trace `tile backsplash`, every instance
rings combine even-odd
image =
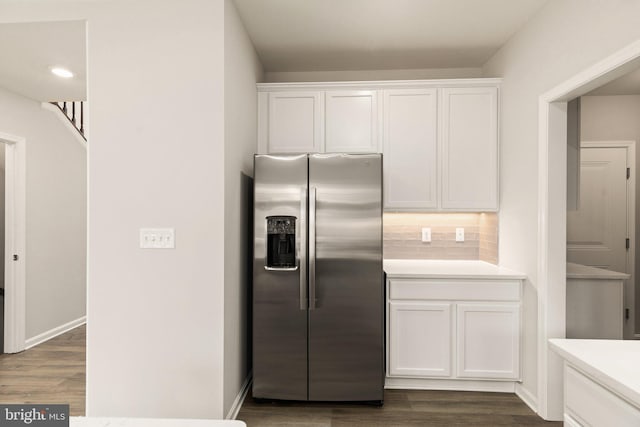
[[[383,217],[384,241],[384,257],[388,259],[443,259],[466,260],[481,260],[496,264],[498,260],[498,224],[497,213],[452,213],[424,214],[402,213],[385,213]],[[423,227],[431,227],[431,242],[422,242],[421,231]],[[455,242],[455,229],[460,227],[464,228],[465,238],[464,242]]]
[[[479,216],[479,259],[494,264],[498,264],[498,217],[496,213],[481,213]]]

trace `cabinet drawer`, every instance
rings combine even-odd
[[[416,279],[389,279],[389,298],[393,300],[440,300],[489,301],[520,301],[520,280],[480,280]]]
[[[569,417],[581,424],[595,427],[602,426],[611,426],[624,427],[638,426],[640,422],[640,409],[632,405],[590,379],[569,365],[565,363],[565,418]]]

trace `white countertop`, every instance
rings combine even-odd
[[[438,260],[393,259],[384,259],[384,270],[389,278],[470,278],[493,279],[526,279],[525,274],[494,265],[483,261]]]
[[[631,276],[626,273],[617,272],[609,270],[568,262],[566,269],[567,278],[572,279],[609,279],[607,280],[615,279],[622,280],[627,279]]]
[[[590,340],[568,339],[549,339],[550,348],[561,356],[571,364],[601,384],[640,408],[640,341],[632,340]]]
[[[70,427],[246,427],[245,423],[238,420],[216,420],[194,419],[161,419],[139,418],[116,418],[70,417]]]

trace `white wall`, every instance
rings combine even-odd
[[[42,108],[40,103],[0,88],[0,131],[26,138],[26,255],[26,340],[86,315],[86,150],[53,112]]]
[[[257,101],[256,83],[263,79],[263,70],[254,48],[239,17],[234,4],[231,0],[225,0],[224,50],[225,78],[225,192],[224,203],[225,225],[225,253],[224,280],[225,284],[224,381],[224,413],[227,414],[248,374],[250,363],[249,344],[251,327],[248,323],[250,309],[249,305],[252,278],[250,269],[253,243],[251,239],[253,155],[256,151]]]
[[[636,182],[636,209],[635,242],[640,241],[640,173],[640,126],[640,95],[620,95],[618,96],[582,96],[581,101],[581,140],[586,141],[636,141],[636,173],[634,178]],[[640,266],[640,249],[635,254],[636,276],[636,288],[639,281],[638,273]],[[636,325],[640,325],[640,316],[636,316]],[[637,294],[636,301],[640,301]],[[637,305],[636,310],[640,309]]]
[[[537,281],[538,193],[537,183],[538,129],[538,97],[588,66],[640,38],[640,2],[621,0],[555,0],[549,2],[517,33],[483,66],[483,74],[488,77],[503,77],[501,114],[501,196],[499,258],[501,264],[525,272],[530,277],[525,288],[524,313],[525,330],[524,339],[523,381],[524,392],[534,398],[541,392],[537,389],[537,350],[536,339]]]
[[[88,69],[90,118],[89,181],[89,272],[87,386],[87,416],[222,418],[223,412],[224,232],[224,84],[223,43],[224,13],[222,1],[199,0],[165,1],[142,0],[136,1],[117,0],[90,5],[88,20]],[[172,250],[144,250],[137,247],[140,227],[175,227],[176,249]]]
[[[225,169],[225,30],[225,0],[93,0],[53,0],[38,3],[9,0],[0,3],[0,19],[9,22],[87,19],[88,42],[89,160],[89,215],[87,369],[87,416],[223,418],[231,396],[241,385],[235,382],[242,376],[243,362],[227,361],[234,372],[225,377],[225,317],[240,317],[236,307],[241,305],[227,289],[242,295],[236,287],[237,271],[229,273],[229,286],[225,287],[225,176],[239,176],[242,170]],[[170,250],[139,250],[138,233],[140,227],[175,227],[177,248]],[[231,79],[243,106],[250,107],[244,99],[253,87],[242,88],[241,82],[253,79],[249,71],[237,80]],[[238,63],[250,63],[244,40],[228,43],[240,49]],[[241,140],[244,134],[232,120],[231,134]],[[241,343],[236,342],[227,356],[242,353]],[[225,312],[225,302],[236,305]],[[229,159],[241,156],[234,149]],[[238,27],[228,34],[242,34]]]
[[[289,72],[265,72],[265,82],[311,82],[344,81],[395,80],[428,79],[451,78],[469,78],[482,76],[482,68],[443,68],[441,69],[416,69],[394,70],[356,70],[334,71],[311,71]]]
[[[581,96],[581,140],[586,141],[607,141],[634,140],[640,142],[640,95],[619,95],[615,96]]]

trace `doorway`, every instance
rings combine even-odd
[[[14,208],[7,206],[6,230],[11,230],[9,223],[13,221],[14,236],[7,235],[4,318],[5,322],[4,351],[13,353],[38,344],[86,320],[86,168],[86,146],[81,136],[75,137],[75,130],[66,116],[49,111],[49,101],[86,101],[87,47],[87,21],[70,19],[61,21],[7,22],[0,23],[0,51],[4,60],[0,96],[3,114],[0,120],[0,130],[14,135],[0,135],[0,142],[7,147],[7,202],[13,199],[8,190],[12,184],[18,189],[13,197]],[[25,232],[27,218],[25,212],[25,139],[29,145],[29,189],[28,236]],[[64,79],[52,74],[52,68],[65,67],[74,76]],[[29,49],[16,50],[15,46],[27,41]],[[72,104],[70,117],[81,115]],[[29,283],[25,285],[27,266]],[[28,254],[24,241],[28,237]]]
[[[25,138],[13,135],[0,133],[0,143],[3,147],[4,156],[4,266],[3,283],[4,287],[3,310],[4,329],[3,346],[3,353],[15,353],[25,349],[25,261],[24,257],[26,220],[25,213],[26,190],[25,171]]]
[[[630,278],[624,281],[624,318],[624,338],[634,338],[635,292],[635,243],[631,240],[635,233],[635,141],[582,141],[580,151],[579,202],[576,210],[567,210],[567,262],[590,266],[630,274]]]
[[[562,359],[548,348],[549,338],[564,338],[566,329],[566,222],[567,206],[566,201],[567,164],[567,104],[569,100],[579,97],[640,67],[640,40],[627,46],[614,54],[583,70],[539,97],[538,189],[539,193],[538,214],[539,221],[538,236],[538,333],[538,412],[546,419],[562,419],[563,403]]]

